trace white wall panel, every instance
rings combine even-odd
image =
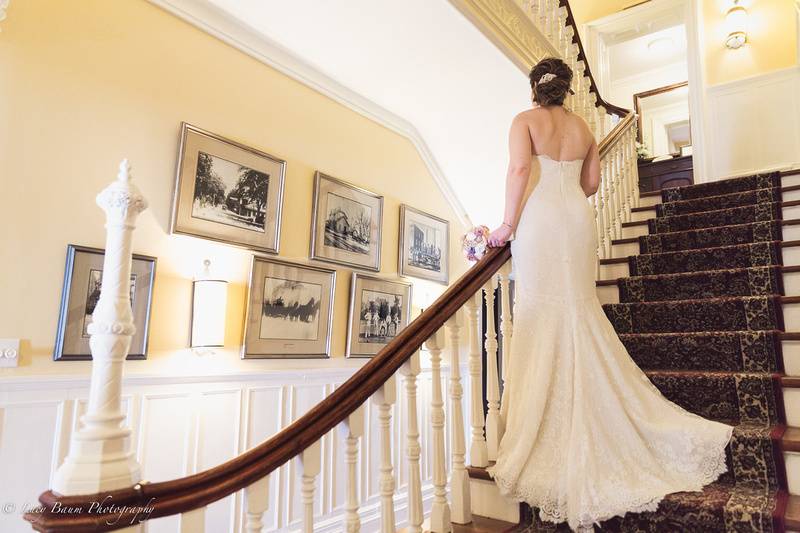
[[[796,167],[800,162],[800,69],[792,68],[711,87],[707,89],[708,115],[707,127],[709,131],[710,146],[709,154],[712,179],[720,179],[767,170]],[[696,181],[701,181],[703,176],[695,176]]]
[[[167,480],[210,468],[264,441],[314,406],[350,375],[354,369],[319,369],[300,372],[229,376],[175,377],[132,377],[125,380],[122,407],[131,428],[132,448],[142,466],[143,479],[152,482]],[[0,397],[0,504],[10,502],[20,507],[35,504],[39,494],[50,485],[51,477],[67,452],[69,440],[87,406],[88,379],[44,377],[4,381]],[[346,482],[344,458],[344,439],[335,429],[322,437],[322,472],[317,478],[315,507],[317,532],[341,532]],[[365,533],[379,530],[379,494],[380,436],[376,410],[368,400],[365,405],[365,437],[360,450],[359,469],[362,529]],[[294,460],[270,475],[268,509],[264,516],[265,531],[296,531],[300,523],[300,473]],[[396,507],[398,527],[403,527],[407,511],[405,438],[406,416],[403,380],[398,375],[397,402],[392,409],[393,461],[397,483]],[[210,506],[206,511],[206,531],[239,533],[242,529],[244,501],[242,491]],[[424,368],[418,383],[419,424],[423,449],[423,487],[426,507],[432,494],[430,483],[430,461],[427,455],[430,432],[430,373]],[[0,531],[12,533],[31,531],[19,513],[0,514]],[[148,521],[148,533],[178,532],[178,517],[169,517]],[[442,367],[443,389],[447,392],[449,368]],[[464,381],[466,406],[469,391]]]
[[[30,526],[21,520],[24,507],[37,504],[39,494],[49,486],[53,460],[55,440],[54,433],[59,417],[59,400],[44,400],[0,406],[0,532],[30,532]]]

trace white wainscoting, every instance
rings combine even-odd
[[[229,459],[274,434],[315,405],[349,377],[354,369],[318,369],[224,376],[180,377],[126,377],[123,389],[124,408],[132,431],[132,445],[143,468],[143,479],[153,482],[166,480],[204,470]],[[20,510],[37,502],[38,495],[50,485],[53,474],[67,453],[70,436],[86,406],[88,379],[44,377],[0,381],[0,529],[3,533],[30,532],[30,527],[22,520]],[[334,429],[322,438],[322,472],[316,481],[316,532],[342,532],[346,474],[342,436]],[[379,488],[380,440],[376,409],[367,401],[365,435],[360,450],[360,491],[362,530],[366,532],[379,530]],[[265,518],[265,531],[299,531],[301,516],[299,473],[294,460],[270,475],[269,488],[270,503]],[[397,484],[396,506],[398,526],[405,525],[407,476],[405,432],[407,417],[402,376],[398,375],[398,400],[393,409],[393,462]],[[432,473],[429,412],[431,389],[430,372],[424,368],[419,377],[418,404],[422,452],[422,476],[426,510],[432,498]],[[243,529],[243,497],[241,492],[210,505],[206,514],[206,531],[239,533]],[[148,522],[147,532],[178,532],[178,517],[169,517]],[[463,364],[464,412],[469,414],[468,368]],[[448,391],[449,368],[443,367],[443,390]],[[446,448],[449,472],[450,422],[448,418]]]
[[[708,87],[707,92],[708,113],[706,123],[708,131],[711,180],[754,173],[765,170],[783,169],[797,167],[800,162],[800,68],[795,67],[732,82]],[[703,176],[695,176],[696,181],[705,181]]]

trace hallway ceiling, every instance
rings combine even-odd
[[[306,64],[352,91],[411,123],[418,132],[474,224],[500,224],[503,208],[503,192],[507,159],[507,131],[513,116],[529,106],[530,92],[526,76],[515,66],[446,0],[350,0],[346,2],[325,2],[317,0],[270,1],[256,0],[203,0],[224,13],[225,17],[275,43]],[[159,0],[160,4],[178,8],[182,0]]]

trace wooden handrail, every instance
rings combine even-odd
[[[609,152],[611,148],[628,129],[636,123],[636,114],[630,113],[617,123],[613,129],[602,139],[598,145],[599,154],[601,159]]]
[[[596,97],[596,106],[602,106],[606,109],[608,113],[617,115],[621,117],[626,117],[632,111],[615,105],[608,102],[602,98],[590,68],[588,59],[585,53],[579,33],[577,24],[576,22],[568,0],[559,0],[559,6],[565,8],[567,12],[567,18],[566,23],[574,28],[572,42],[577,44],[579,50],[578,59],[584,61],[585,70],[583,74],[590,79],[590,91],[595,93]]]
[[[25,518],[38,531],[49,533],[99,531],[115,530],[155,518],[182,513],[203,507],[241,490],[269,474],[307,448],[344,420],[372,395],[452,316],[511,258],[510,244],[491,250],[462,276],[376,355],[344,383],[300,418],[269,439],[229,461],[199,473],[173,480],[155,483],[142,483],[133,487],[89,495],[63,496],[47,491],[39,497],[44,511],[26,513]],[[108,510],[90,510],[90,506],[101,502]],[[149,513],[140,511],[145,507],[152,509]]]

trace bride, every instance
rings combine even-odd
[[[504,223],[489,236],[489,246],[501,246],[514,235],[511,247],[515,286],[513,339],[501,412],[506,427],[495,464],[488,470],[504,495],[540,509],[540,519],[557,523],[566,521],[571,529],[592,531],[593,524],[627,512],[654,511],[665,495],[681,491],[698,491],[726,471],[725,448],[733,432],[730,426],[696,416],[664,398],[632,360],[603,311],[595,292],[596,234],[594,212],[586,198],[597,191],[600,180],[600,160],[596,142],[585,122],[563,106],[572,78],[572,70],[560,59],[548,58],[535,65],[530,74],[534,107],[515,116],[510,129],[510,161],[507,179]]]

